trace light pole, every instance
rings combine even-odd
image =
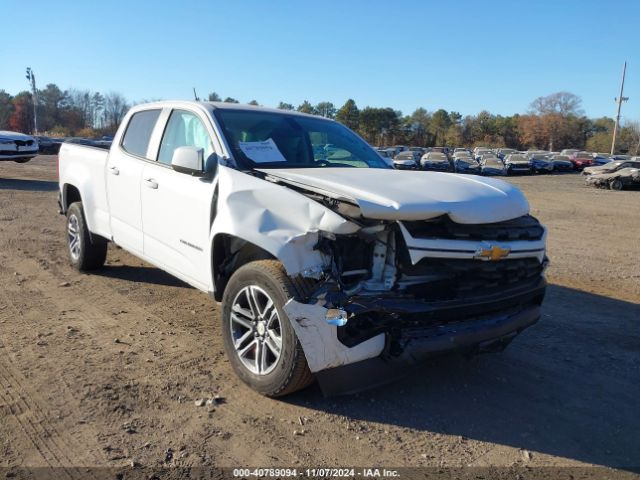
[[[629,98],[623,96],[624,85],[625,79],[627,62],[625,60],[624,64],[621,83],[620,94],[616,101],[618,105],[617,108],[617,112],[612,141],[611,151],[611,155],[614,155],[615,146],[617,133],[619,126],[620,118],[621,106],[624,101],[628,101]]]
[[[26,77],[30,84],[32,90],[33,102],[34,126],[34,135],[37,135],[38,131],[37,126],[37,92],[35,80],[35,75],[31,68],[27,66],[26,73]]]

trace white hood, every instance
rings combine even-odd
[[[260,171],[283,181],[338,198],[342,198],[356,202],[365,218],[388,220],[421,220],[433,218],[446,214],[455,222],[471,224],[497,222],[515,218],[527,214],[529,210],[528,202],[518,189],[504,181],[473,176],[448,173],[357,168],[311,168],[307,169],[264,169]]]

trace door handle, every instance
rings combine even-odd
[[[158,183],[152,178],[148,178],[146,179],[145,180],[145,185],[149,188],[153,189],[157,189],[158,187]]]
[[[115,166],[110,166],[109,169],[110,173],[114,175],[119,175],[119,169]]]

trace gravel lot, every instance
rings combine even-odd
[[[82,466],[126,467],[134,462],[142,466],[313,467],[494,466],[517,470],[523,467],[596,465],[621,469],[608,475],[622,478],[640,467],[640,256],[640,192],[613,192],[586,187],[579,174],[510,178],[529,198],[533,214],[549,227],[550,286],[541,321],[514,341],[505,352],[466,359],[453,356],[437,359],[395,384],[350,397],[323,398],[316,386],[284,399],[270,400],[256,394],[238,382],[224,356],[215,304],[207,296],[116,248],[110,247],[107,268],[93,275],[80,275],[67,266],[62,217],[56,212],[56,156],[41,156],[26,164],[0,162],[0,467],[60,467],[67,478],[87,478]],[[212,405],[195,406],[198,399],[213,399]],[[603,470],[589,469],[594,478]]]

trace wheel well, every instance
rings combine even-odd
[[[81,201],[81,197],[79,191],[75,186],[66,184],[64,187],[64,193],[63,204],[62,206],[65,213],[68,208],[72,203],[76,202]]]
[[[219,234],[214,238],[213,245],[212,266],[214,290],[214,297],[216,301],[221,301],[224,290],[232,274],[240,267],[250,262],[258,260],[276,259],[273,255],[255,244],[229,234]]]

